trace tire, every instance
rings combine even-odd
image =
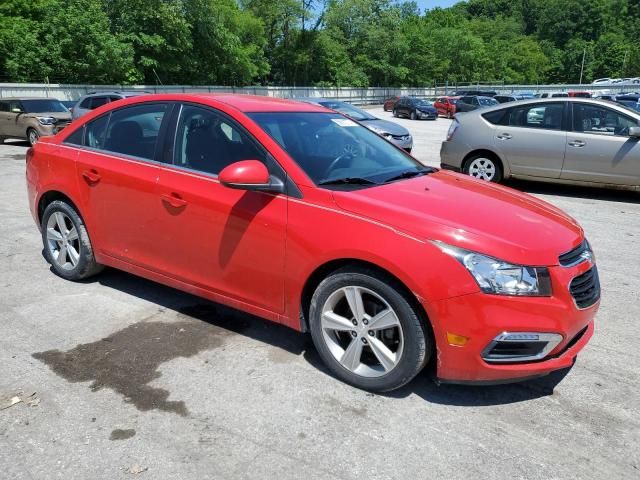
[[[61,277],[73,281],[81,280],[97,274],[104,269],[102,265],[96,263],[91,242],[84,222],[74,208],[64,201],[57,200],[50,203],[46,208],[43,214],[41,227],[45,258],[50,264],[54,272]],[[65,258],[60,258],[60,252],[64,252]]]
[[[433,349],[433,344],[423,319],[393,279],[368,269],[344,268],[331,274],[319,284],[312,298],[309,315],[312,339],[324,363],[337,378],[358,388],[373,392],[383,392],[400,388],[414,378],[426,365]],[[364,314],[354,314],[350,305],[359,305],[355,298],[360,298]]]
[[[417,115],[415,110],[413,110],[410,115],[410,119],[412,120],[416,120],[417,119]]]
[[[452,114],[450,110],[448,110],[447,113],[446,118],[448,119],[452,119]]]
[[[39,136],[38,132],[34,129],[30,127],[27,131],[27,139],[30,145],[30,146],[34,146],[38,141],[39,140]]]
[[[395,116],[397,119],[398,115],[397,110],[394,108],[392,112],[394,118]]]
[[[485,154],[480,154],[471,156],[465,163],[463,169],[464,173],[475,178],[496,183],[500,183],[503,178],[503,170],[500,162],[493,156]]]

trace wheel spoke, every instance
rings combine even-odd
[[[67,247],[65,246],[61,246],[55,259],[57,264],[62,267],[63,266],[67,263]]]
[[[62,241],[63,238],[61,234],[53,228],[47,228],[47,237],[49,240],[58,241]]]
[[[362,298],[362,294],[361,290],[357,287],[346,287],[344,290],[347,301],[351,311],[354,317],[358,322],[362,320],[365,313]]]
[[[67,235],[67,239],[68,241],[72,241],[78,239],[78,234],[76,229],[75,226],[72,226]]]
[[[62,235],[66,235],[67,234],[67,230],[65,221],[64,216],[61,212],[55,212],[54,214],[56,222],[57,225]]]
[[[328,311],[323,314],[322,320],[322,324],[323,328],[332,330],[343,331],[348,331],[353,330],[354,327],[349,319],[339,315],[332,311]]]
[[[376,337],[369,337],[369,344],[374,354],[385,370],[386,371],[391,370],[395,366],[396,362],[396,355],[388,349],[386,345]]]
[[[67,249],[67,251],[68,257],[73,267],[75,267],[77,264],[79,260],[79,254],[78,252],[73,246],[69,244],[66,249]]]
[[[376,330],[390,328],[398,325],[399,321],[396,315],[390,308],[379,313],[372,318],[369,322],[368,328]]]
[[[363,346],[363,344],[359,338],[353,338],[344,353],[340,359],[340,363],[344,366],[351,371],[355,371],[360,364],[361,357]]]

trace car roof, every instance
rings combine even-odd
[[[1,97],[0,101],[10,101],[37,100],[53,100],[60,101],[59,99],[51,97]]]
[[[530,105],[543,105],[547,103],[567,102],[578,103],[586,103],[609,107],[609,108],[614,107],[620,108],[621,111],[628,112],[623,107],[617,106],[615,102],[611,102],[607,100],[600,100],[592,98],[580,97],[557,97],[553,98],[533,99],[526,99],[518,101],[517,106]],[[470,112],[464,112],[464,115],[474,114],[483,114],[489,112],[513,107],[513,104],[501,104],[478,110],[474,110]]]

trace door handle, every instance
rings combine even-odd
[[[94,184],[98,183],[101,179],[101,177],[96,170],[92,169],[90,170],[86,170],[82,172],[82,175],[89,184]]]
[[[569,145],[573,147],[583,147],[587,144],[583,141],[579,140],[576,140],[568,142]]]
[[[497,135],[497,138],[501,140],[508,140],[512,138],[512,135],[508,133],[504,133]]]
[[[174,192],[170,194],[162,194],[162,200],[166,202],[175,208],[180,208],[186,206],[187,202],[178,194]]]

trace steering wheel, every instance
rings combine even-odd
[[[363,154],[362,146],[352,143],[346,143],[343,148],[343,153],[336,157],[329,165],[325,171],[325,176],[331,172],[338,164],[344,160],[355,158]]]

